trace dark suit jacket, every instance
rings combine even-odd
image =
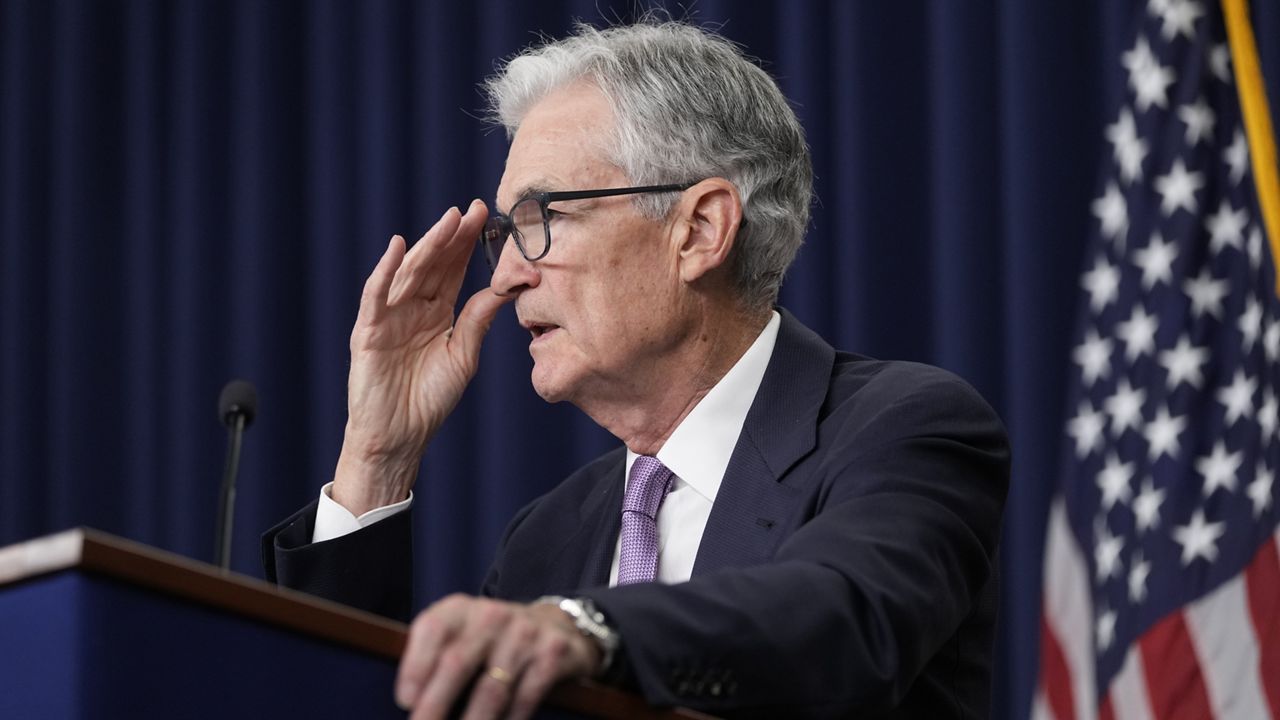
[[[547,593],[591,596],[624,637],[617,675],[655,704],[687,706],[722,715],[773,717],[979,718],[988,716],[997,586],[996,552],[1009,469],[1006,433],[994,412],[968,385],[943,370],[910,363],[884,362],[838,352],[783,310],[777,344],[716,498],[689,583],[605,587],[619,526],[625,454],[621,448],[594,461],[518,513],[508,528],[481,592],[523,602]],[[287,585],[394,616],[408,616],[411,568],[408,512],[343,538],[309,545],[314,503],[263,536],[267,576]]]

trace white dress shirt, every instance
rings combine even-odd
[[[671,490],[660,507],[657,519],[659,557],[656,580],[665,584],[689,580],[704,530],[726,469],[773,352],[780,320],[775,311],[760,335],[737,362],[685,417],[655,456],[674,473]],[[617,581],[621,543],[620,536],[614,550],[609,582],[612,587]],[[637,454],[628,449],[624,477],[628,478]]]
[[[655,456],[674,473],[671,490],[662,504],[657,519],[659,543],[658,581],[666,584],[689,580],[704,530],[726,469],[773,352],[780,323],[779,313],[775,311],[758,337],[738,361],[684,418]],[[408,508],[413,498],[369,511],[357,517],[330,497],[331,482],[321,489],[312,542],[328,540],[353,532]],[[621,538],[614,550],[609,583],[616,585]],[[637,454],[627,449],[625,470],[627,478]]]

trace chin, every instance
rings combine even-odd
[[[540,367],[536,361],[531,376],[533,389],[543,400],[549,403],[555,403],[565,400],[568,395],[568,387],[563,378],[557,377],[553,371]]]

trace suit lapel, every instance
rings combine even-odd
[[[784,310],[779,309],[782,319],[774,351],[726,471],[701,540],[693,571],[695,577],[724,568],[759,564],[772,557],[782,533],[776,529],[790,515],[799,491],[780,482],[791,467],[815,447],[818,417],[829,386],[835,355],[834,349]]]
[[[576,587],[583,588],[602,586],[608,584],[614,549],[620,528],[626,453],[621,451],[618,462],[610,464],[609,468],[596,484],[597,489],[583,503],[579,523],[580,530],[562,552],[573,552],[575,548],[585,549],[586,553],[581,565],[582,571]],[[577,566],[571,562],[568,566]]]

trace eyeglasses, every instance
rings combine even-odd
[[[483,247],[491,272],[495,271],[507,238],[512,237],[522,256],[530,262],[539,260],[548,253],[551,243],[550,220],[554,211],[547,207],[553,202],[646,193],[676,192],[685,190],[696,183],[689,183],[575,191],[543,192],[527,196],[518,201],[507,214],[499,213],[489,218],[481,233],[479,242]]]

